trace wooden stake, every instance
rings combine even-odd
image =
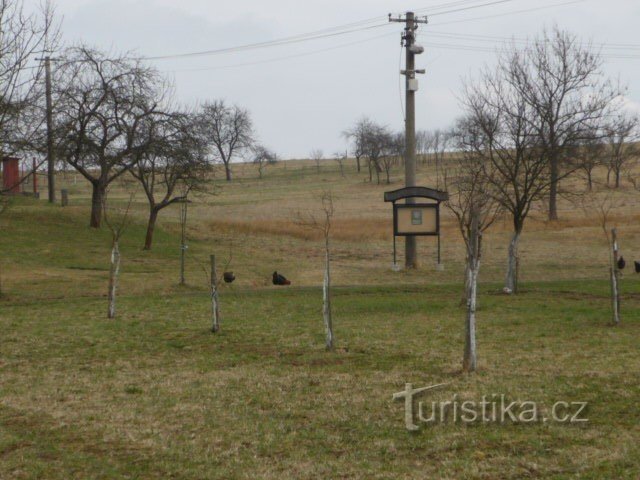
[[[219,308],[218,285],[216,266],[216,262],[215,255],[211,255],[210,258],[211,270],[210,285],[211,291],[212,313],[212,327],[211,331],[214,333],[218,332],[220,328],[220,313]]]

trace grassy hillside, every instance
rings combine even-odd
[[[391,272],[390,205],[382,203],[383,192],[401,185],[373,186],[350,168],[343,179],[335,166],[327,163],[319,175],[308,162],[293,162],[272,167],[261,181],[251,165],[236,166],[236,181],[220,185],[216,196],[199,196],[190,211],[187,287],[178,287],[179,234],[177,209],[163,211],[152,252],[141,251],[146,210],[142,194],[135,197],[133,222],[122,240],[123,267],[117,319],[106,320],[106,293],[109,252],[109,232],[88,229],[88,186],[70,176],[60,182],[71,189],[71,207],[64,208],[25,198],[16,199],[0,219],[3,296],[0,305],[0,479],[142,479],[491,478],[638,478],[640,471],[640,429],[637,340],[640,334],[640,277],[627,268],[623,277],[622,326],[610,327],[606,245],[595,215],[564,203],[559,224],[545,224],[541,211],[525,229],[522,252],[523,293],[513,298],[499,294],[509,228],[506,220],[487,233],[481,278],[478,335],[479,373],[461,375],[464,310],[460,307],[462,250],[451,216],[444,214],[444,273],[433,270],[434,242],[422,239],[423,268],[415,272]],[[445,424],[425,426],[416,434],[405,431],[403,405],[391,399],[408,381],[416,386],[448,383],[426,399],[476,399],[494,394],[538,402],[547,410],[556,401],[588,401],[587,424]],[[321,313],[322,261],[320,239],[295,225],[295,214],[317,210],[319,193],[328,186],[336,195],[334,316],[337,352],[324,352]],[[209,331],[210,317],[204,266],[210,253],[229,257],[238,281],[222,290],[222,332],[214,337]],[[626,190],[618,195],[626,203],[613,213],[625,259],[640,258],[636,193]],[[274,268],[293,279],[293,288],[279,289],[268,284]],[[112,205],[124,203],[126,186],[120,185],[111,192]],[[436,184],[431,171],[422,167],[422,183]]]

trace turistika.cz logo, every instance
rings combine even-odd
[[[420,429],[418,423],[426,424],[447,423],[462,424],[485,423],[520,423],[524,424],[553,422],[558,423],[585,423],[589,421],[585,416],[588,402],[570,401],[557,401],[547,410],[534,401],[510,401],[502,394],[483,395],[480,401],[459,399],[457,393],[453,395],[450,400],[425,402],[416,399],[427,391],[442,387],[448,384],[440,384],[414,389],[411,383],[406,383],[404,391],[393,394],[393,400],[404,401],[405,415],[405,427],[412,432]]]

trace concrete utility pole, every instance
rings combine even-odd
[[[50,203],[55,203],[56,199],[55,190],[55,155],[53,141],[53,123],[51,75],[51,58],[47,55],[44,59],[45,67],[46,111],[47,137],[48,190],[48,199]]]
[[[415,16],[413,12],[407,12],[404,18],[400,17],[394,19],[389,13],[389,21],[406,23],[402,38],[402,44],[406,50],[406,59],[405,70],[401,70],[401,74],[405,75],[406,80],[405,97],[406,106],[405,129],[405,187],[416,186],[416,150],[415,117],[415,92],[419,89],[416,74],[424,74],[426,70],[415,70],[415,55],[423,53],[424,49],[415,43],[415,33],[420,23],[429,23],[426,17],[420,18]],[[417,243],[417,236],[405,236],[405,268],[410,269],[418,267]],[[408,198],[405,203],[410,204],[415,203],[414,198]]]

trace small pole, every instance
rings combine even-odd
[[[397,264],[397,260],[396,245],[396,237],[394,233],[393,238],[393,261],[394,269]]]
[[[32,160],[33,180],[33,190],[34,196],[36,196],[38,192],[37,177],[37,167],[35,158],[33,159]]]
[[[61,206],[64,207],[68,206],[68,190],[66,189],[62,189],[61,192]]]
[[[220,317],[218,295],[218,285],[216,267],[216,262],[215,255],[211,255],[210,258],[211,278],[210,276],[211,292],[212,314],[213,319],[211,332],[216,333],[220,330]]]
[[[611,231],[612,241],[612,249],[613,263],[611,273],[612,296],[613,318],[613,322],[616,326],[620,324],[620,289],[619,285],[620,273],[620,269],[618,268],[619,250],[617,239],[617,229],[613,228]]]
[[[187,213],[187,209],[188,203],[186,199],[181,203],[181,254],[180,277],[180,285],[184,286],[186,282],[185,279],[185,259],[187,246],[186,241],[186,231]]]

